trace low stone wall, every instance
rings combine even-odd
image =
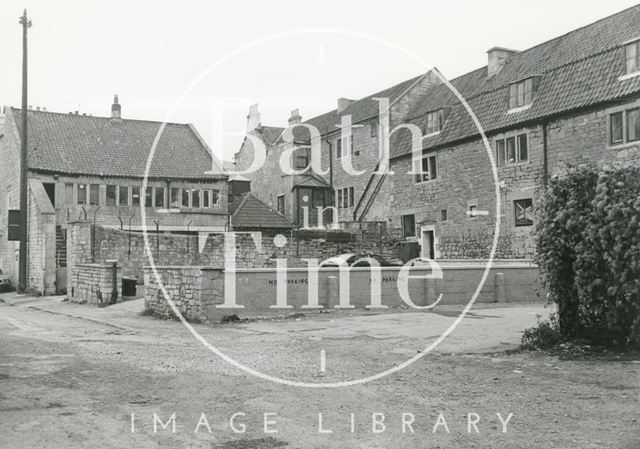
[[[109,264],[77,264],[73,269],[70,281],[71,288],[68,292],[68,297],[71,302],[84,303],[101,306],[116,303],[121,297],[121,268],[114,263]],[[114,274],[115,276],[115,292],[114,289]]]
[[[450,261],[440,265],[443,274],[439,279],[429,266],[412,267],[409,272],[410,279],[402,281],[399,267],[381,267],[378,276],[368,268],[353,268],[343,276],[337,268],[323,268],[318,270],[316,282],[306,269],[298,268],[276,269],[269,268],[228,270],[206,267],[157,267],[157,271],[167,292],[183,315],[189,320],[218,321],[226,315],[236,314],[247,317],[265,316],[326,308],[346,309],[383,308],[408,308],[407,302],[399,294],[401,288],[405,288],[409,299],[418,307],[430,306],[440,299],[439,305],[467,303],[474,294],[485,272],[486,261]],[[538,268],[529,261],[501,261],[493,264],[475,302],[539,302]],[[151,269],[147,267],[145,273],[147,284],[145,303],[146,308],[162,316],[173,316],[172,312]],[[372,285],[380,285],[380,301],[372,301]],[[235,304],[224,294],[230,290],[235,290]],[[317,289],[309,288],[315,283]]]

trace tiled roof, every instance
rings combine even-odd
[[[246,193],[237,197],[229,203],[228,208],[231,218],[232,224],[234,229],[290,229],[293,227],[287,218],[258,199],[250,193]]]
[[[110,118],[29,110],[28,114],[29,136],[29,169],[65,174],[79,174],[105,176],[143,177],[150,150],[162,123],[138,120],[114,120]],[[167,123],[156,148],[148,177],[183,179],[197,179],[220,178],[224,175],[208,175],[204,173],[212,170],[212,157],[208,149],[191,125]],[[20,133],[21,131],[21,109],[11,109]]]
[[[284,130],[284,128],[268,126],[260,126],[260,133],[262,137],[264,142],[269,146],[274,145]]]
[[[618,80],[624,73],[624,42],[640,37],[640,4],[509,57],[501,71],[491,78],[487,78],[486,66],[457,78],[450,82],[465,99],[478,119],[485,132],[496,131],[572,110],[615,100],[640,92],[640,77]],[[424,128],[427,112],[443,108],[450,108],[444,128],[438,135],[424,138],[423,148],[431,148],[478,135],[478,130],[467,111],[445,84],[440,84],[431,88],[424,97],[408,114],[406,121]],[[520,112],[508,113],[508,84],[533,76],[540,75],[540,84],[530,108]],[[399,157],[411,153],[409,132],[400,131],[392,136],[391,157]]]

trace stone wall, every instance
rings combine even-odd
[[[88,264],[83,263],[75,265],[69,277],[70,288],[68,291],[68,297],[71,302],[82,303],[87,303],[91,305],[103,306],[116,303],[121,297],[121,268],[114,263],[110,264]],[[115,276],[115,290],[114,287],[114,274]]]
[[[157,234],[150,231],[148,237],[151,254],[156,265],[189,266],[208,266],[221,269],[225,264],[225,255],[231,247],[225,247],[225,234],[227,239],[235,238],[235,266],[245,268],[276,267],[276,258],[286,258],[290,267],[306,266],[304,259],[313,258],[321,260],[343,253],[352,252],[366,252],[378,254],[387,259],[397,259],[398,253],[396,242],[381,235],[364,233],[359,240],[343,242],[335,242],[320,238],[306,238],[288,234],[286,244],[279,248],[274,242],[274,236],[260,233],[201,233],[197,235]],[[91,222],[75,222],[70,225],[68,232],[68,263],[70,272],[74,263],[103,263],[108,260],[117,260],[123,271],[123,275],[136,277],[140,285],[144,280],[143,267],[150,264],[142,233],[136,232],[129,233],[121,230],[96,226],[94,232]]]
[[[28,247],[27,270],[27,289],[45,295],[51,295],[56,293],[56,274],[55,251],[56,247],[55,220],[55,212],[42,184],[37,179],[29,179],[28,216]]]
[[[341,287],[346,291],[349,305],[356,309],[371,308],[371,288],[374,278],[369,268],[353,268],[348,274],[348,288],[345,280],[341,281],[339,271],[334,268],[323,268],[318,271],[316,299],[318,306],[309,307],[309,298],[314,296],[308,271],[304,269],[289,269],[285,271],[274,269],[244,269],[226,270],[207,267],[155,267],[162,284],[180,312],[189,320],[218,321],[227,315],[236,314],[240,316],[252,317],[318,310],[324,308],[341,308]],[[418,306],[432,306],[441,297],[439,304],[465,304],[471,299],[485,271],[486,261],[474,262],[451,262],[442,264],[442,279],[423,278],[433,273],[428,267],[413,267],[409,275],[423,277],[410,279],[407,286],[410,298]],[[475,302],[527,302],[538,301],[537,267],[526,261],[502,261],[493,265]],[[398,291],[399,268],[385,267],[380,270],[381,307],[372,308],[407,308]],[[144,307],[160,316],[171,317],[175,315],[168,304],[153,271],[148,266],[144,271],[148,281]],[[230,280],[234,286],[237,308],[217,307],[225,303],[225,291]]]

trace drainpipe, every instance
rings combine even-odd
[[[548,132],[547,128],[548,126],[548,122],[542,122],[543,140],[543,187],[546,192],[548,180]]]

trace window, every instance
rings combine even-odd
[[[416,233],[415,224],[415,215],[404,215],[401,217],[403,237],[405,238],[410,237],[415,237]]]
[[[342,139],[340,138],[339,137],[336,141],[336,159],[341,159],[342,157]]]
[[[355,154],[354,145],[354,136],[353,132],[350,136],[349,148],[350,154],[353,156]]]
[[[346,208],[354,206],[355,202],[355,196],[354,187],[350,187],[346,188],[338,189],[338,208]]]
[[[518,227],[525,226],[529,226],[533,225],[533,202],[531,198],[514,200],[515,218],[515,226]]]
[[[540,77],[536,76],[535,77],[531,77],[516,83],[511,84],[509,87],[509,110],[527,106],[531,104],[538,86]]]
[[[145,191],[145,207],[152,207],[153,205],[153,188],[149,186],[148,185]]]
[[[90,202],[88,203],[91,205],[99,205],[99,185],[98,185],[93,184],[89,186],[90,197],[89,198]]]
[[[196,208],[200,208],[200,190],[196,189],[192,189],[191,192],[191,207]]]
[[[371,133],[371,137],[377,137],[378,135],[378,129],[379,123],[378,119],[375,119],[371,121],[370,125],[371,129],[370,128]]]
[[[126,186],[120,186],[119,189],[119,199],[118,204],[121,206],[129,206],[129,188]]]
[[[528,135],[524,133],[516,136],[495,140],[496,158],[497,166],[503,166],[506,164],[511,164],[519,162],[523,162],[528,160]]]
[[[294,154],[295,154],[295,168],[299,170],[307,168],[310,164],[311,154],[311,149],[307,147],[303,147],[296,150]]]
[[[420,183],[418,182],[429,181],[437,179],[437,160],[435,155],[431,155],[429,156],[424,156],[422,159],[418,168],[419,173],[415,175],[415,182]]]
[[[165,189],[162,187],[156,187],[154,192],[155,198],[155,207],[158,208],[164,208],[165,200]]]
[[[609,115],[609,144],[614,145],[621,144],[640,140],[640,108],[636,107],[637,108],[628,109],[624,111],[616,112]]]
[[[640,140],[640,108],[634,108],[636,109],[626,110],[626,116],[627,120],[626,125],[627,133],[626,131],[627,141],[630,142]]]
[[[72,204],[74,203],[74,199],[73,195],[74,191],[74,184],[65,184],[65,203],[68,204]],[[9,204],[9,201],[7,201],[7,204]]]
[[[634,73],[640,71],[640,40],[630,43],[625,46],[625,60],[626,74]]]
[[[132,200],[132,206],[136,207],[140,206],[141,202],[140,193],[140,187],[136,186],[132,186],[132,196],[131,194]]]
[[[623,143],[623,112],[619,112],[614,114],[611,114],[610,119],[610,144]]]
[[[212,207],[218,207],[220,204],[220,194],[219,190],[212,190],[211,193],[211,203]]]
[[[440,132],[444,124],[444,112],[443,108],[438,110],[427,113],[426,119],[427,119],[426,127],[425,132],[426,135],[434,134]]]
[[[203,190],[202,193],[202,200],[203,208],[210,208],[211,206],[211,191],[209,190]]]
[[[475,218],[478,216],[477,212],[478,208],[477,204],[469,204],[468,206],[468,210],[467,215],[468,213],[469,218]]]
[[[448,220],[448,216],[447,209],[442,209],[441,212],[441,221],[446,221]]]
[[[83,184],[78,184],[78,191],[77,204],[81,205],[82,204],[86,204],[87,202],[87,185]]]
[[[181,207],[182,203],[181,202],[181,189],[179,188],[171,188],[171,192],[170,205],[173,208]]]
[[[190,202],[189,204],[190,196],[190,189],[182,189],[182,198],[181,203],[182,207],[190,207]]]
[[[109,206],[115,206],[117,203],[117,187],[114,185],[107,185],[106,188],[106,205]]]
[[[285,210],[285,195],[281,195],[277,197],[277,211],[282,214],[284,214]]]

